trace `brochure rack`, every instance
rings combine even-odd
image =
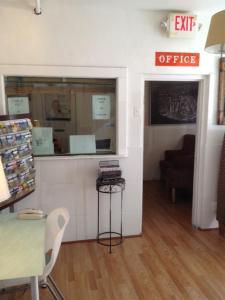
[[[14,203],[22,199],[29,194],[34,191],[35,185],[35,175],[34,162],[32,154],[32,132],[31,134],[32,125],[30,119],[26,118],[22,119],[17,119],[4,121],[0,121],[0,153],[11,196],[8,200],[5,201],[0,204],[0,209],[10,206],[12,212],[13,210],[13,203]]]

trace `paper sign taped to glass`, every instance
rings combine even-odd
[[[69,139],[70,145],[70,153],[73,154],[87,154],[96,153],[96,148],[95,135],[70,135],[70,141]]]
[[[35,155],[45,155],[54,154],[53,136],[53,132],[52,128],[46,127],[34,127],[32,130],[32,141],[33,151]]]
[[[20,96],[16,97],[9,97],[7,98],[8,102],[8,110],[10,115],[23,114],[28,114],[29,112],[29,98],[25,96],[20,97]]]
[[[111,109],[111,102],[110,95],[93,95],[92,98],[92,118],[95,120],[110,119]]]

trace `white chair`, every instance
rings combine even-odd
[[[63,208],[57,208],[50,213],[47,218],[46,225],[46,242],[45,246],[46,260],[46,264],[44,268],[43,274],[40,279],[40,287],[48,287],[54,298],[58,300],[63,300],[64,298],[62,294],[56,285],[50,274],[55,264],[58,255],[62,240],[65,229],[69,221],[69,214],[67,209]]]
[[[39,279],[39,285],[44,288],[44,287],[48,287],[55,300],[64,300],[63,295],[57,287],[54,281],[50,275],[56,261],[60,248],[64,232],[67,225],[69,221],[69,214],[67,209],[63,208],[57,208],[50,213],[47,218],[46,223],[46,229],[45,252],[45,265],[44,269],[43,274]],[[22,290],[26,290],[29,286],[28,281],[28,277],[23,279],[6,280],[0,281],[0,295],[2,294],[9,293]]]

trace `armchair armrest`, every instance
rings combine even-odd
[[[165,151],[165,160],[172,161],[177,157],[183,156],[184,154],[183,150],[169,150]]]
[[[181,155],[183,156],[179,156],[174,159],[174,164],[175,168],[182,169],[186,169],[193,170],[194,168],[194,155]]]

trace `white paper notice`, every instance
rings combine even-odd
[[[110,95],[93,95],[92,98],[92,118],[96,120],[99,119],[110,119],[111,108],[111,104]]]
[[[33,127],[32,132],[32,143],[34,154],[39,155],[41,155],[54,154],[53,135],[53,133],[52,128],[48,127]]]
[[[73,154],[81,154],[96,153],[96,148],[95,135],[71,135],[70,138],[70,153]]]
[[[10,115],[19,114],[28,114],[29,112],[29,101],[28,97],[9,97],[7,98],[8,102],[8,110]]]

